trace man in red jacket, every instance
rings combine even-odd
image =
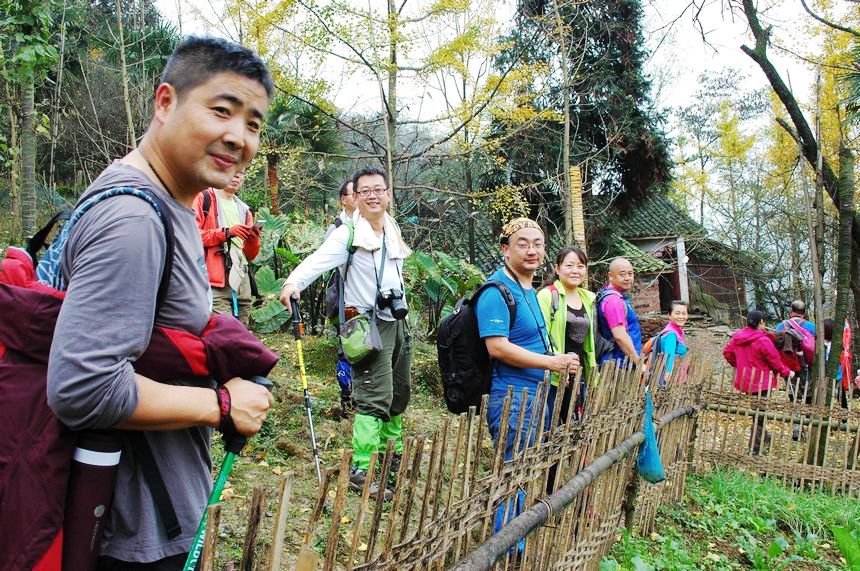
[[[260,246],[260,227],[254,224],[253,217],[248,206],[236,196],[244,180],[244,171],[235,173],[228,186],[220,190],[210,188],[197,196],[194,208],[205,251],[205,260],[213,295],[212,314],[231,314],[239,318],[243,324],[248,325],[252,300],[249,264],[258,254]]]

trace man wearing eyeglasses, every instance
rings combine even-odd
[[[337,267],[344,277],[344,304],[347,319],[359,314],[367,314],[378,327],[382,349],[375,355],[353,364],[353,398],[356,413],[353,426],[353,465],[350,477],[350,488],[355,491],[363,491],[371,456],[374,451],[384,452],[389,439],[394,439],[396,454],[394,468],[399,467],[399,455],[402,450],[402,416],[410,399],[412,336],[405,318],[407,311],[402,272],[404,259],[412,252],[403,240],[399,226],[387,212],[391,197],[386,173],[379,168],[365,167],[355,173],[352,179],[357,209],[352,218],[354,253],[350,261],[348,249],[350,232],[348,224],[342,224],[332,232],[319,249],[306,258],[288,277],[281,293],[280,302],[289,307],[291,298],[298,299],[299,293],[325,272]],[[379,489],[372,483],[371,492]]]
[[[505,460],[512,460],[515,446],[520,452],[534,444],[550,423],[554,388],[543,411],[537,411],[535,418],[544,418],[544,422],[531,422],[533,407],[540,402],[537,398],[538,385],[546,379],[548,371],[576,373],[579,362],[577,354],[555,354],[533,285],[534,272],[542,265],[545,254],[545,238],[542,230],[536,222],[527,218],[515,218],[502,227],[500,242],[504,265],[487,279],[505,285],[505,291],[495,288],[487,288],[480,296],[475,307],[479,333],[493,362],[487,414],[487,422],[493,442],[498,446],[504,405],[509,386],[514,386],[505,444]],[[519,514],[524,504],[524,493],[520,492],[517,497],[497,507],[496,531],[505,523],[504,515],[507,508],[507,521]],[[516,308],[513,322],[504,296],[512,297]]]

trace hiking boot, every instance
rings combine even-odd
[[[351,395],[342,395],[340,402],[342,414],[343,418],[348,418],[355,412],[354,403]]]
[[[349,485],[348,484],[349,489],[360,494],[363,493],[367,477],[366,471],[358,468],[353,467],[350,472]],[[370,492],[370,497],[374,499],[376,498],[379,490],[379,485],[375,482],[370,484],[369,490]],[[383,494],[383,501],[389,501],[393,498],[393,494],[390,490],[386,488]]]

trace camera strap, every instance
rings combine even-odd
[[[555,347],[549,334],[542,313],[540,321],[531,304],[524,288],[520,282],[518,277],[509,266],[505,262],[504,267],[518,287],[531,314],[539,331],[542,343],[545,349],[545,354],[551,355],[555,354]],[[549,345],[546,344],[548,340]]]
[[[375,262],[375,256],[372,255],[375,277],[376,281],[377,293],[381,292],[381,276],[384,276],[384,272],[387,255],[386,239],[386,234],[383,228],[382,242],[381,253],[381,264],[378,273]]]
[[[386,234],[384,230],[383,232],[381,254],[382,259],[380,269],[378,273],[376,269],[375,258],[373,258],[374,269],[376,280],[377,292],[381,292],[381,280],[384,275],[384,270],[387,257]],[[400,283],[400,288],[401,292],[405,292],[405,285],[402,276],[400,267],[395,260],[392,260],[396,269]]]

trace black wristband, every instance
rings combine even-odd
[[[222,385],[218,385],[213,389],[216,393],[220,416],[220,420],[218,430],[224,435],[231,436],[236,434],[235,426],[231,416],[232,405],[231,396],[228,389]]]

